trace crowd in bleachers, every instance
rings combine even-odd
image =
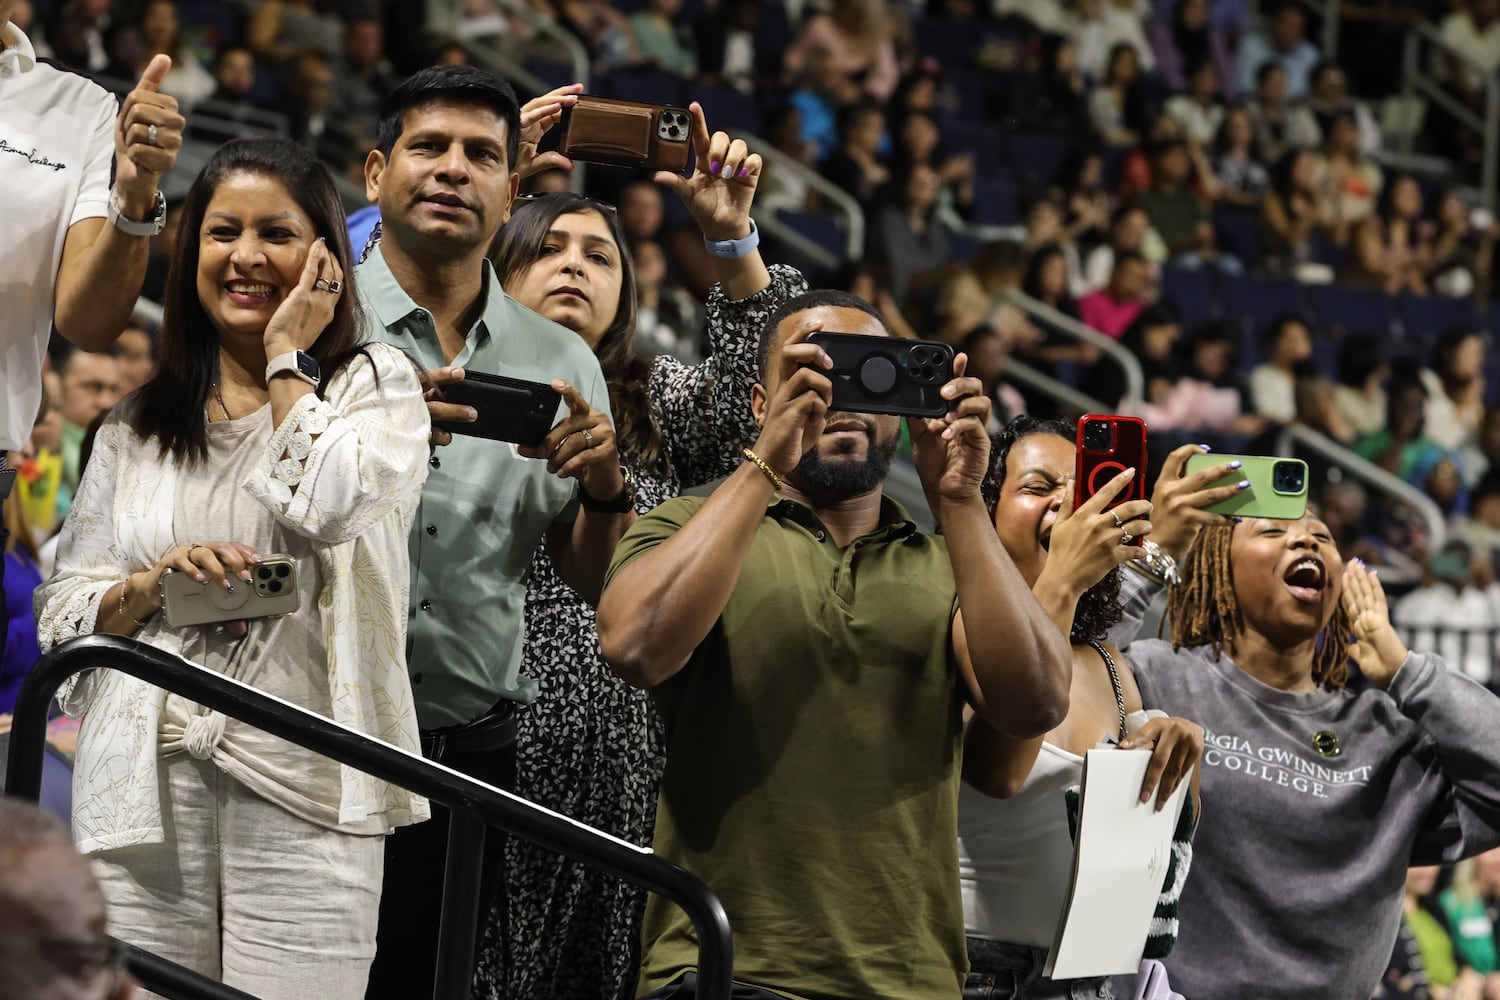
[[[21,0],[12,18],[44,53],[121,91],[161,52],[174,60],[163,86],[188,112],[189,138],[210,146],[238,135],[279,132],[310,148],[338,177],[361,187],[383,100],[421,66],[482,61],[489,50],[515,57],[548,87],[569,83],[571,70],[532,19],[553,21],[587,49],[594,94],[675,104],[700,101],[714,127],[763,140],[768,156],[754,207],[813,245],[764,232],[767,260],[796,262],[815,285],[840,286],[873,303],[898,335],[940,338],[965,351],[992,399],[994,428],[1022,412],[1049,416],[1067,408],[1007,372],[1014,360],[1062,380],[1111,411],[1128,407],[1146,416],[1157,465],[1176,444],[1205,441],[1219,451],[1270,454],[1291,446],[1313,467],[1312,494],[1344,555],[1389,566],[1397,624],[1500,630],[1500,372],[1488,332],[1497,323],[1494,194],[1474,189],[1483,139],[1430,106],[1420,142],[1449,165],[1443,176],[1409,172],[1391,155],[1383,113],[1395,92],[1402,31],[1426,20],[1463,59],[1435,53],[1432,73],[1466,106],[1484,107],[1485,74],[1500,73],[1500,0],[1423,0],[1381,4],[1343,26],[1337,56],[1323,53],[1314,12],[1295,0],[788,0],[524,0],[532,17],[490,0],[469,0],[444,34],[428,33],[425,4],[380,0]],[[50,571],[48,538],[66,513],[87,455],[84,429],[148,377],[158,331],[144,317],[104,355],[53,347],[43,408],[21,467],[27,501],[5,507],[23,551],[7,555],[6,593],[22,578],[37,587]],[[591,170],[588,193],[608,200],[635,264],[637,345],[646,356],[708,357],[704,303],[718,276],[693,217],[657,183]],[[1480,915],[1499,920],[1494,854],[1442,876],[1443,892],[1417,873],[1384,996],[1494,1000],[1500,993],[1495,940],[1465,932]],[[1287,424],[1313,429],[1426,494],[1449,527],[1446,545],[1430,546],[1419,514],[1281,435]],[[196,164],[167,182],[168,229],[154,241],[144,295],[163,298],[179,212]],[[1069,319],[1121,343],[1142,366],[1144,398],[1132,399],[1120,368],[1096,345],[1071,333]],[[1449,662],[1492,687],[1496,649],[1442,648]],[[524,181],[535,192],[565,188],[567,173],[553,169]],[[850,260],[848,203],[857,205],[865,241]],[[9,609],[11,618],[30,616],[29,599]],[[0,675],[2,700],[20,677]]]

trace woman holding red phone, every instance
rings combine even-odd
[[[707,299],[709,358],[692,366],[665,355],[646,362],[635,353],[637,298],[634,265],[614,208],[565,191],[519,200],[491,255],[507,294],[576,333],[595,351],[609,387],[619,460],[633,485],[632,503],[638,514],[735,469],[759,432],[749,408],[761,328],[768,313],[808,287],[796,268],[763,264],[750,211],[762,168],[761,158],[723,132],[710,134],[700,106],[690,105],[696,168],[691,178],[661,171],[654,180],[678,193],[702,231],[720,280]],[[523,670],[539,684],[539,696],[518,718],[516,793],[641,846],[650,845],[662,759],[659,725],[647,694],[620,681],[601,659],[594,610],[561,581],[543,549],[535,555],[527,598]],[[631,996],[638,971],[644,891],[518,838],[509,839],[506,850],[506,896],[492,917],[479,965],[476,995],[519,1000],[580,1000]],[[581,88],[573,84],[523,106],[519,174],[572,164],[558,153],[535,154],[536,142]]]
[[[976,717],[968,722],[959,815],[960,864],[971,973],[965,996],[979,1000],[1112,997],[1108,980],[1050,981],[1040,976],[1069,884],[1073,855],[1065,793],[1081,779],[1083,754],[1104,742],[1154,751],[1139,795],[1143,803],[1155,796],[1158,809],[1196,766],[1203,748],[1203,731],[1187,719],[1146,712],[1127,662],[1103,639],[1122,614],[1119,602],[1120,566],[1141,553],[1135,541],[1151,532],[1151,502],[1131,499],[1109,508],[1144,471],[1132,467],[1103,478],[1097,491],[1074,509],[1076,453],[1074,424],[1019,416],[995,437],[984,491],[1002,545],[1060,629],[1072,637],[1074,658],[1070,706],[1064,722],[1044,737],[1021,742],[1002,735]],[[1185,874],[1193,810],[1185,810],[1175,873],[1177,885]]]

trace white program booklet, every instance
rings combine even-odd
[[[1062,980],[1135,973],[1138,969],[1171,856],[1173,836],[1189,789],[1191,775],[1184,778],[1161,811],[1155,811],[1155,798],[1143,805],[1138,796],[1151,755],[1151,750],[1094,749],[1087,752],[1083,769],[1080,812],[1071,885],[1043,974],[1048,978]]]

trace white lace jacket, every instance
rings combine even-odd
[[[335,721],[413,752],[419,752],[416,716],[404,658],[409,579],[408,534],[427,474],[429,420],[414,364],[396,348],[376,344],[333,377],[322,400],[312,393],[299,400],[275,431],[244,488],[288,528],[312,541],[325,585],[317,605],[328,652],[327,674]],[[171,529],[178,477],[193,473],[160,458],[157,440],[139,440],[126,419],[128,400],[103,423],[59,544],[55,575],[35,593],[39,645],[44,650],[75,636],[92,633],[104,592],[134,571],[148,568],[175,544]],[[155,745],[166,692],[115,670],[81,673],[59,692],[65,712],[83,719],[74,771],[74,826],[80,849],[86,853],[163,840]],[[340,824],[378,818],[391,828],[428,818],[426,799],[348,767],[341,767]],[[163,628],[145,630],[140,640],[181,656],[182,634]]]

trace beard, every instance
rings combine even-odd
[[[866,431],[869,441],[866,457],[861,460],[831,460],[822,456],[816,446],[805,453],[789,477],[805,494],[818,500],[841,501],[872,492],[884,482],[900,440],[899,432],[886,441],[879,441],[871,429]]]

